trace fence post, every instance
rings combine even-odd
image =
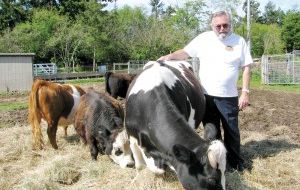
[[[128,70],[128,72],[126,73],[130,74],[130,61],[129,60],[127,64]]]
[[[199,79],[199,72],[200,62],[198,58],[199,57],[192,57],[191,63],[194,73],[195,74],[197,79]]]

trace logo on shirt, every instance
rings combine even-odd
[[[226,45],[225,50],[229,51],[233,51],[233,47],[231,46],[227,46]]]

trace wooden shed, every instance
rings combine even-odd
[[[0,53],[0,90],[1,92],[6,91],[4,92],[19,91],[29,91],[33,82],[33,59],[35,54],[33,53]]]

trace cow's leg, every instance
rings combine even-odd
[[[141,149],[139,147],[137,139],[131,136],[130,137],[130,148],[132,152],[135,164],[135,168],[139,170],[143,169],[145,166],[145,162],[142,155]]]
[[[91,156],[93,160],[97,160],[97,156],[99,151],[98,150],[97,146],[97,142],[95,138],[91,138],[90,140],[90,144],[89,142]]]
[[[85,128],[85,124],[84,126],[81,122],[75,121],[75,123],[74,127],[76,131],[76,132],[80,137],[82,141],[85,145],[87,144],[88,134],[87,135]]]
[[[63,126],[64,130],[64,137],[65,137],[69,136],[67,134],[68,125],[64,125],[66,126]]]
[[[147,166],[151,172],[152,171],[154,173],[158,174],[162,174],[166,171],[163,169],[158,167],[157,164],[159,161],[154,159],[154,158],[150,156],[148,158],[145,154],[144,150],[142,149],[141,148],[141,153],[145,161]],[[160,163],[159,165],[161,165]]]
[[[54,149],[58,149],[58,147],[56,141],[56,134],[57,130],[58,120],[54,120],[56,121],[48,122],[48,126],[47,131],[48,137],[51,144]]]

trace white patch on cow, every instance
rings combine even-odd
[[[74,116],[80,101],[80,94],[78,90],[77,90],[75,86],[71,85],[69,85],[72,89],[72,94],[71,94],[73,98],[74,102],[73,106],[70,113],[69,114],[67,118],[68,119],[66,119],[62,117],[60,117],[59,121],[59,125],[68,125],[73,124],[74,120]]]
[[[195,118],[194,120],[195,116],[195,110],[193,109],[191,104],[189,98],[187,98],[190,106],[191,111],[189,116],[188,121],[189,124],[192,129],[194,129],[198,126],[195,126]]]
[[[179,80],[174,74],[172,71],[165,67],[160,66],[160,64],[156,62],[154,62],[152,67],[142,72],[137,79],[134,85],[130,91],[129,96],[137,93],[140,91],[144,91],[145,93],[162,84],[163,84],[167,85],[170,89],[173,87],[177,80]]]
[[[145,161],[144,161],[140,147],[139,147],[137,139],[131,136],[129,138],[130,143],[130,147],[132,152],[135,163],[135,168],[139,170],[143,169],[146,165]]]
[[[208,149],[208,157],[210,165],[214,168],[216,168],[220,169],[222,175],[221,179],[221,183],[224,190],[225,190],[225,178],[226,160],[226,149],[223,143],[219,140],[216,140],[212,141]]]
[[[159,174],[160,175],[164,173],[166,171],[162,169],[157,167],[155,164],[155,160],[151,157],[147,157],[145,154],[144,149],[140,149],[142,150],[142,155],[147,166],[149,170],[156,174]]]
[[[177,173],[174,167],[174,166],[169,163],[168,162],[168,167],[173,171],[176,173]]]
[[[124,130],[118,134],[114,143],[113,144],[111,155],[109,155],[110,158],[122,168],[126,168],[127,166],[135,164],[134,163],[134,162],[131,155],[131,151],[129,145],[129,141],[128,136],[126,132],[126,130]],[[118,155],[115,154],[119,151],[122,151],[122,154]]]
[[[190,69],[192,68],[190,64],[188,62],[184,61],[166,61],[164,62],[167,66],[168,65],[178,70],[179,72],[180,70],[181,75],[193,86],[194,86],[192,82],[190,81],[189,80],[186,76],[183,68],[186,67],[184,68]]]
[[[164,170],[157,167],[156,166],[153,158],[151,157],[148,158],[145,154],[144,149],[138,145],[138,143],[137,139],[131,136],[130,137],[130,147],[133,154],[134,159],[135,161],[135,165],[136,169],[140,170],[144,168],[145,168],[146,165],[148,169],[153,172],[157,174],[162,174],[165,172]]]

